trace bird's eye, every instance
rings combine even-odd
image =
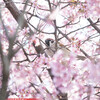
[[[51,40],[51,44],[52,43],[55,41]]]

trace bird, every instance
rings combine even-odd
[[[63,55],[68,56],[70,55],[70,50],[64,46],[64,45],[59,42],[58,41],[56,46],[56,41],[52,40],[54,39],[48,38],[45,40],[46,48],[47,46],[46,50],[46,54],[51,57],[53,57],[53,56],[58,50],[62,50],[65,54]]]
[[[36,41],[33,41],[32,44],[34,47],[38,55],[39,54],[43,54],[44,53],[44,49],[42,45],[40,45],[36,46]]]
[[[66,57],[70,57],[70,55],[71,51],[67,48],[66,47],[66,46],[59,42],[58,41],[56,46],[56,41],[53,41],[55,40],[51,38],[47,38],[45,41],[46,47],[46,51],[45,51],[48,56],[53,57],[54,54],[59,50],[61,50],[63,53],[65,58]],[[85,60],[87,58],[84,56],[78,55],[75,57],[79,60]]]

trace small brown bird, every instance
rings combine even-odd
[[[45,40],[46,46],[47,48],[46,48],[46,51],[45,51],[48,56],[52,57],[55,54],[56,50],[62,50],[64,54],[64,57],[70,57],[70,50],[68,48],[66,48],[67,47],[62,44],[60,42],[57,42],[57,47],[56,47],[56,42],[53,39],[49,38]],[[85,56],[77,55],[77,58],[78,60],[85,60],[86,58]],[[57,48],[57,49],[56,48]]]
[[[69,56],[70,54],[70,50],[64,46],[64,45],[59,42],[57,42],[57,47],[55,41],[53,39],[49,38],[45,40],[46,46],[47,46],[46,53],[48,55],[52,57],[55,53],[57,49],[58,52],[58,50],[62,50],[63,51],[65,56]]]
[[[55,53],[55,44],[53,39],[49,38],[45,40],[46,48],[46,50],[45,51],[47,55],[52,57]]]
[[[44,47],[43,49],[42,45],[40,45],[36,46],[36,41],[33,41],[32,45],[33,45],[38,55],[39,54],[43,54],[44,52]]]

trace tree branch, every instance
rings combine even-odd
[[[90,18],[86,19],[88,20],[93,28],[100,34],[100,30],[93,22]]]
[[[16,6],[12,0],[2,0],[5,2],[6,6],[15,19],[23,30],[24,27],[29,27],[27,23],[27,21],[24,17],[23,13],[22,12],[18,10]],[[30,35],[34,34],[34,33],[30,28]],[[8,4],[8,2],[9,2],[9,3]],[[20,24],[20,22],[21,22],[21,23]]]

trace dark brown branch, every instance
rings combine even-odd
[[[100,30],[93,22],[90,18],[86,19],[88,20],[93,28],[100,34]]]
[[[18,23],[22,29],[25,27],[29,27],[26,20],[23,15],[17,8],[12,0],[2,0],[5,2],[6,6],[9,10],[10,12]],[[30,35],[33,34],[34,34],[32,30],[30,28]],[[21,24],[20,22],[21,20]],[[9,2],[9,3],[8,4],[8,2]]]
[[[49,8],[51,12],[52,10],[52,9],[51,5],[50,0],[46,0],[48,1]]]

